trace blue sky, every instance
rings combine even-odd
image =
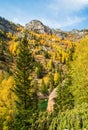
[[[88,0],[0,0],[0,16],[1,16],[7,19],[16,23],[18,23],[24,25],[32,20],[36,19],[41,21],[46,25],[52,28],[58,28],[63,30],[67,30],[78,29],[88,28]]]

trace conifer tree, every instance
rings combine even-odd
[[[36,66],[35,71],[37,78],[42,78],[43,74],[42,76],[43,71],[43,67],[40,62],[36,62],[35,65]]]
[[[27,38],[25,35],[24,37],[21,41],[19,47],[19,52],[16,62],[15,77],[14,75],[15,79],[15,85],[14,92],[16,96],[17,97],[15,103],[16,101],[16,108],[17,112],[16,110],[15,123],[13,124],[15,124],[14,128],[17,130],[28,130],[30,127],[31,123],[30,118],[32,118],[32,115],[34,111],[36,103],[32,101],[34,101],[34,99],[33,95],[36,95],[33,93],[36,93],[35,88],[33,91],[33,87],[30,77],[30,73],[32,69],[33,65],[32,61],[33,57],[32,59],[32,54],[30,53],[30,49],[28,43]]]
[[[48,93],[48,89],[46,84],[44,80],[42,79],[40,90],[42,94],[47,95]]]
[[[67,109],[72,109],[74,105],[74,99],[70,89],[71,83],[71,77],[70,77],[68,72],[66,72],[64,74],[64,71],[62,67],[62,64],[60,64],[59,69],[60,69],[59,74],[60,74],[60,78],[59,83],[57,87],[57,97],[55,106],[55,110],[59,112],[61,112]],[[68,66],[67,67],[66,66],[67,70],[68,71]]]
[[[67,109],[72,109],[74,105],[74,102],[72,93],[71,93],[69,88],[70,84],[70,81],[68,77],[67,78],[63,80],[63,82],[59,84],[57,90],[57,94],[56,107],[55,109],[60,112],[63,111],[65,111]]]
[[[49,76],[49,92],[53,92],[51,91],[53,90],[55,86],[54,85],[54,77],[52,73],[50,73]]]

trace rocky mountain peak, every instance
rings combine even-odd
[[[47,26],[46,26],[41,22],[38,20],[32,20],[32,21],[27,24],[26,24],[25,28],[30,31],[30,30],[34,31],[38,33],[45,34],[43,33],[52,34],[52,29],[51,29]]]

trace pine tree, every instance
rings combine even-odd
[[[48,93],[48,89],[46,84],[44,80],[42,79],[40,90],[41,93],[45,95],[49,94]]]
[[[14,75],[15,79],[15,85],[14,92],[16,96],[17,97],[15,103],[16,101],[16,109],[15,124],[14,128],[17,130],[21,129],[24,130],[28,130],[28,127],[29,129],[31,124],[30,117],[32,118],[32,114],[35,108],[36,103],[32,102],[34,101],[34,99],[33,95],[36,95],[33,93],[36,93],[35,88],[33,91],[33,86],[30,78],[30,74],[33,66],[32,63],[33,65],[32,60],[33,62],[32,54],[30,53],[30,49],[28,43],[26,35],[21,41],[19,47],[19,52],[16,63],[15,76]]]
[[[43,67],[40,62],[36,62],[35,65],[36,66],[35,71],[37,78],[42,78],[43,74]]]
[[[49,76],[49,93],[53,91],[51,90],[53,90],[55,86],[54,85],[54,77],[52,73],[50,73]]]
[[[11,69],[10,71],[11,67],[10,69],[9,67],[10,64],[13,60],[12,56],[8,48],[8,46],[2,37],[0,40],[0,60],[2,63],[1,65],[0,63],[0,68],[3,69],[9,73],[11,73]],[[8,65],[5,65],[5,63],[8,63]]]
[[[63,82],[58,85],[57,94],[56,107],[55,109],[59,111],[59,112],[64,111],[64,110],[73,108],[74,104],[73,96],[69,89],[70,83],[68,76],[64,81],[63,79]]]
[[[57,97],[55,106],[55,110],[59,112],[65,111],[67,109],[72,109],[74,105],[74,99],[70,89],[71,83],[71,77],[70,77],[68,72],[67,72],[64,73],[64,71],[62,67],[62,65],[61,63],[59,67],[60,67],[59,75],[60,73],[60,78],[59,83],[57,87]],[[68,71],[68,65],[66,68],[67,70]]]

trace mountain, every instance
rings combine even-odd
[[[37,20],[32,20],[32,21],[27,24],[26,23],[25,29],[29,30],[30,32],[31,30],[36,32],[37,33],[45,34],[43,33],[52,34],[53,32],[53,30],[47,26],[44,25],[41,21]]]
[[[9,32],[13,33],[17,32],[17,27],[18,29],[21,25],[13,23],[14,22],[9,21],[4,18],[0,17],[0,29],[5,32]]]
[[[34,48],[34,55],[37,61],[38,61],[43,64],[45,64],[44,61],[47,58],[45,57],[50,57],[51,60],[51,57],[53,52],[53,57],[57,57],[57,59],[59,59],[56,53],[58,49],[57,50],[58,46],[60,50],[66,51],[66,47],[68,50],[70,42],[78,42],[79,40],[87,35],[88,35],[88,30],[87,28],[82,30],[78,30],[74,29],[74,30],[68,32],[60,30],[61,29],[52,29],[43,24],[41,21],[37,20],[33,20],[31,21],[27,24],[24,27],[18,24],[16,24],[7,20],[4,18],[0,17],[0,52],[0,65],[1,69],[6,70],[8,69],[9,70],[11,69],[10,64],[12,64],[13,60],[14,60],[14,56],[18,54],[16,54],[18,42],[20,38],[24,36],[24,33],[27,29],[28,33],[28,38],[31,44],[31,49],[33,50]],[[55,60],[54,62],[55,66],[57,65],[58,61],[59,60]],[[33,46],[33,45],[35,43],[39,45]],[[36,46],[40,48],[38,48],[36,50]],[[8,65],[6,67],[6,65],[8,61]],[[41,55],[40,57],[37,55]],[[49,60],[49,59],[47,60],[48,62]],[[51,46],[52,44],[52,48]],[[4,42],[1,42],[2,41]]]
[[[24,36],[24,33],[27,29],[28,33],[28,38],[30,42],[32,51],[34,48],[34,55],[37,61],[38,61],[44,65],[45,64],[44,62],[47,56],[48,58],[49,56],[51,60],[54,56],[55,58],[56,56],[57,60],[54,61],[55,66],[57,66],[58,62],[58,56],[56,53],[59,47],[59,50],[63,50],[63,52],[66,51],[66,47],[68,50],[70,42],[72,42],[79,41],[79,40],[87,35],[88,35],[88,29],[80,30],[73,30],[68,32],[60,30],[61,29],[52,29],[43,24],[41,21],[37,20],[33,20],[31,21],[27,24],[24,27],[18,24],[16,24],[7,20],[4,18],[0,17],[0,52],[0,68],[4,70],[9,70],[10,72],[11,66],[11,65],[14,61],[15,55],[17,55],[17,49],[18,43],[20,38]],[[33,46],[34,43],[38,44],[35,46]],[[46,60],[48,63],[49,59],[49,58]],[[8,65],[6,67],[6,65],[8,61]],[[52,48],[51,46],[52,44]],[[53,57],[52,55],[53,53]],[[40,54],[40,58],[39,56]],[[46,68],[45,70],[47,70]]]
[[[41,21],[37,20],[33,20],[28,23],[23,27],[22,25],[18,24],[16,24],[10,21],[5,19],[5,18],[0,17],[0,29],[5,32],[8,32],[15,33],[19,31],[20,33],[20,28],[24,28],[24,29],[29,31],[33,31],[40,34],[46,34],[44,33],[49,34],[51,34],[49,35],[55,34],[62,39],[66,38],[74,41],[75,40],[79,40],[83,37],[87,35],[88,35],[88,28],[82,30],[78,30],[74,29],[71,31],[64,31],[60,29],[53,29],[43,24]]]
[[[79,40],[87,35],[88,35],[88,29],[86,28],[81,30],[74,29],[70,31],[63,31],[59,29],[54,30],[54,33],[62,39],[66,38],[67,39],[71,40],[72,41],[79,41]]]
[[[45,34],[52,34],[50,35],[55,34],[62,39],[66,38],[70,40],[75,41],[79,40],[85,36],[88,35],[88,29],[87,28],[82,30],[78,30],[74,29],[71,31],[64,31],[60,29],[53,29],[43,24],[41,21],[37,20],[33,20],[31,21],[25,25],[25,29],[31,31],[33,31],[37,33],[43,34],[47,33]]]
[[[7,130],[5,129],[14,130],[21,129],[20,125],[23,125],[26,121],[27,129],[36,130],[40,129],[41,130],[53,130],[58,129],[62,130],[69,129],[82,130],[88,128],[88,80],[87,76],[88,72],[88,29],[78,30],[74,29],[71,31],[63,31],[59,29],[52,29],[48,27],[38,20],[33,20],[24,26],[19,25],[9,21],[1,17],[0,18],[0,130]],[[27,93],[17,95],[22,98],[23,95],[23,99],[28,108],[32,104],[37,105],[31,110],[33,111],[28,111],[27,107],[27,111],[20,109],[16,114],[16,107],[15,103],[17,98],[14,92],[14,88],[16,85],[14,81],[14,71],[18,76],[18,78],[15,78],[18,82],[17,85],[21,84],[20,89],[22,93],[23,93],[25,89]],[[31,84],[26,87],[26,85],[22,86],[24,83],[28,84],[29,80]],[[16,67],[20,67],[20,71],[16,72]],[[14,116],[18,113],[20,114],[20,112],[23,114],[20,116]],[[31,113],[27,115],[29,116],[24,116],[26,112]],[[22,40],[25,35],[26,35],[24,42]],[[18,55],[22,58],[19,61]],[[16,63],[16,58],[19,63],[19,64]],[[17,123],[21,121],[22,119],[23,123]],[[29,48],[25,47],[29,44]],[[28,72],[27,69],[29,68],[31,69]],[[17,80],[20,76],[20,81]],[[30,95],[30,100],[27,99]],[[26,56],[28,56],[28,61],[26,57]],[[30,57],[28,53],[29,53],[30,51]],[[26,88],[23,90],[24,86]],[[25,95],[28,94],[29,96]],[[28,121],[30,124],[29,126]],[[29,88],[30,85],[30,90]]]

